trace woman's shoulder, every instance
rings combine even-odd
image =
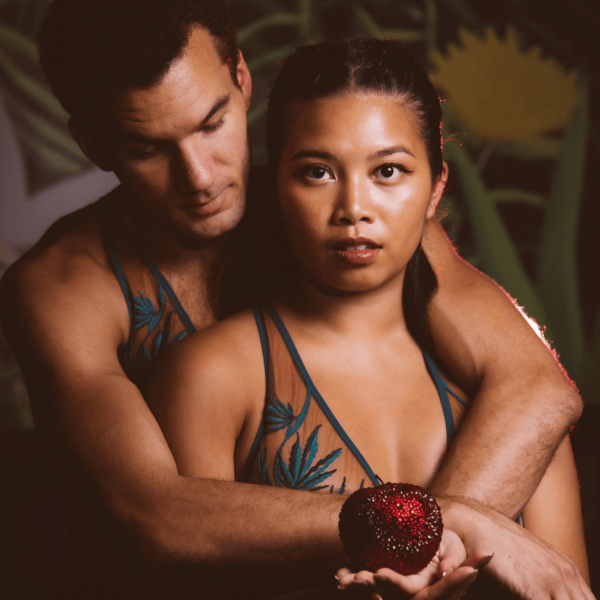
[[[232,392],[237,395],[242,392],[252,396],[264,389],[264,364],[260,339],[252,310],[245,310],[184,338],[168,351],[158,364],[151,382],[151,388],[159,387],[167,390],[186,390],[190,392],[202,389],[204,397],[214,393]]]

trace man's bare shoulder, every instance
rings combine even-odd
[[[95,204],[93,204],[58,219],[46,232],[39,241],[10,267],[7,272],[7,276],[16,280],[26,279],[32,275],[46,277],[59,274],[68,275],[72,268],[82,265],[89,267],[107,268],[109,266],[102,244],[102,239],[96,216]]]
[[[55,316],[69,314],[72,320],[78,310],[87,307],[107,314],[112,311],[117,316],[119,328],[129,326],[125,321],[127,311],[119,286],[105,251],[94,204],[63,217],[52,225],[37,244],[10,266],[0,281],[0,315],[3,327],[7,330],[20,327],[25,320],[36,319],[42,325],[48,320],[52,321]]]

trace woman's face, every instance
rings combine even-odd
[[[374,290],[393,280],[402,281],[405,268],[421,239],[426,218],[433,216],[446,178],[446,166],[439,182],[434,185],[424,144],[420,138],[412,113],[393,95],[358,92],[308,103],[296,113],[289,124],[286,143],[281,156],[278,173],[278,194],[289,237],[296,256],[309,274],[328,287],[347,292]]]

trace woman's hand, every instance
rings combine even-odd
[[[439,550],[426,568],[414,575],[403,576],[387,568],[380,569],[375,573],[368,571],[353,573],[348,569],[340,569],[336,576],[339,581],[338,587],[342,589],[353,586],[358,586],[372,589],[372,598],[399,599],[410,598],[421,600],[453,599],[462,597],[476,578],[478,571],[489,563],[492,557],[491,551],[476,551],[467,558],[465,549],[459,537],[452,531],[444,529]]]

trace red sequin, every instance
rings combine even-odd
[[[377,487],[358,490],[351,495],[344,504],[340,513],[339,526],[340,537],[345,550],[357,570],[366,569],[372,571],[386,567],[404,575],[417,573],[427,566],[439,548],[443,527],[440,510],[434,498],[424,488],[404,483],[389,483]]]

